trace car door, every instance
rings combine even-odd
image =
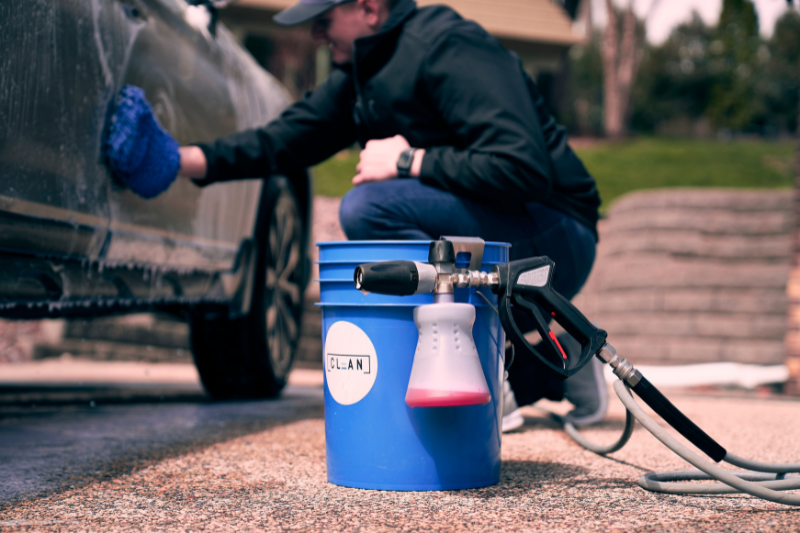
[[[129,24],[136,29],[118,86],[130,84],[143,88],[161,124],[182,144],[212,140],[242,128],[231,93],[231,79],[242,75],[232,71],[229,55],[202,23],[192,19],[202,7],[191,7],[181,0],[102,0],[125,13]],[[222,270],[232,269],[241,241],[252,234],[262,185],[260,180],[232,182],[201,188],[180,177],[167,192],[152,200],[144,200],[123,187],[113,186],[109,193],[110,236],[104,259],[111,263],[146,263],[179,269]]]
[[[93,20],[93,3],[75,0],[0,2],[0,159],[0,249],[6,253],[34,254],[41,256],[97,259],[102,253],[108,232],[109,206],[108,186],[100,143],[105,122],[106,105],[110,98],[111,77],[100,60]]]

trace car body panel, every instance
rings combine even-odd
[[[161,124],[182,144],[205,141],[264,124],[278,116],[290,101],[289,94],[246,53],[222,25],[210,29],[197,19],[198,9],[181,0],[26,0],[22,2],[0,2],[0,115],[0,259],[8,254],[38,257],[52,263],[51,278],[58,269],[59,261],[78,261],[88,277],[105,269],[157,269],[185,273],[195,271],[234,272],[244,242],[253,237],[263,180],[232,181],[201,188],[180,177],[167,192],[152,200],[143,200],[115,180],[103,160],[102,141],[112,112],[115,95],[124,84],[142,86]],[[27,268],[20,267],[4,277],[1,296],[25,298],[34,293],[55,294],[40,283],[26,293],[24,280],[14,285],[12,278]],[[107,297],[109,287],[87,283],[77,295],[64,286],[59,299]],[[210,290],[211,284],[196,282],[198,290]],[[308,199],[307,180],[299,196]]]
[[[106,111],[101,105],[113,92],[106,87],[106,78],[94,52],[84,50],[95,42],[90,6],[76,1],[68,4],[33,0],[29,2],[4,2],[0,4],[0,49],[5,51],[0,62],[0,195],[3,212],[18,214],[17,226],[24,226],[29,218],[33,233],[49,220],[70,224],[75,227],[73,235],[67,230],[58,232],[62,240],[55,246],[37,246],[36,240],[32,240],[32,252],[88,256],[97,255],[102,249],[95,244],[103,241],[108,225],[108,187],[104,180],[95,179],[107,172],[101,160],[100,145],[96,141],[102,134]],[[16,249],[17,242],[6,242],[4,230],[0,235],[0,246]],[[95,233],[95,238],[86,240],[85,233]]]

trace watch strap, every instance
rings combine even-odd
[[[398,173],[398,177],[405,178],[410,176],[411,168],[413,164],[414,159],[414,155],[417,149],[415,148],[409,148],[401,152],[396,165]]]

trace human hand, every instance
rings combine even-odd
[[[385,139],[368,141],[360,154],[360,161],[356,168],[357,173],[351,182],[355,185],[373,181],[378,181],[392,179],[398,177],[397,162],[401,153],[410,147],[408,141],[400,135]]]

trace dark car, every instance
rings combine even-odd
[[[298,340],[303,291],[309,276],[307,249],[310,197],[309,176],[262,176],[200,188],[179,178],[166,193],[150,201],[140,198],[114,180],[104,160],[102,142],[117,91],[127,83],[143,88],[161,124],[182,144],[208,140],[267,123],[289,104],[289,94],[244,51],[224,27],[216,23],[211,5],[192,6],[182,0],[27,0],[0,2],[0,292],[0,316],[10,318],[81,317],[145,311],[166,312],[189,321],[194,359],[206,390],[215,398],[275,396],[285,384]]]

